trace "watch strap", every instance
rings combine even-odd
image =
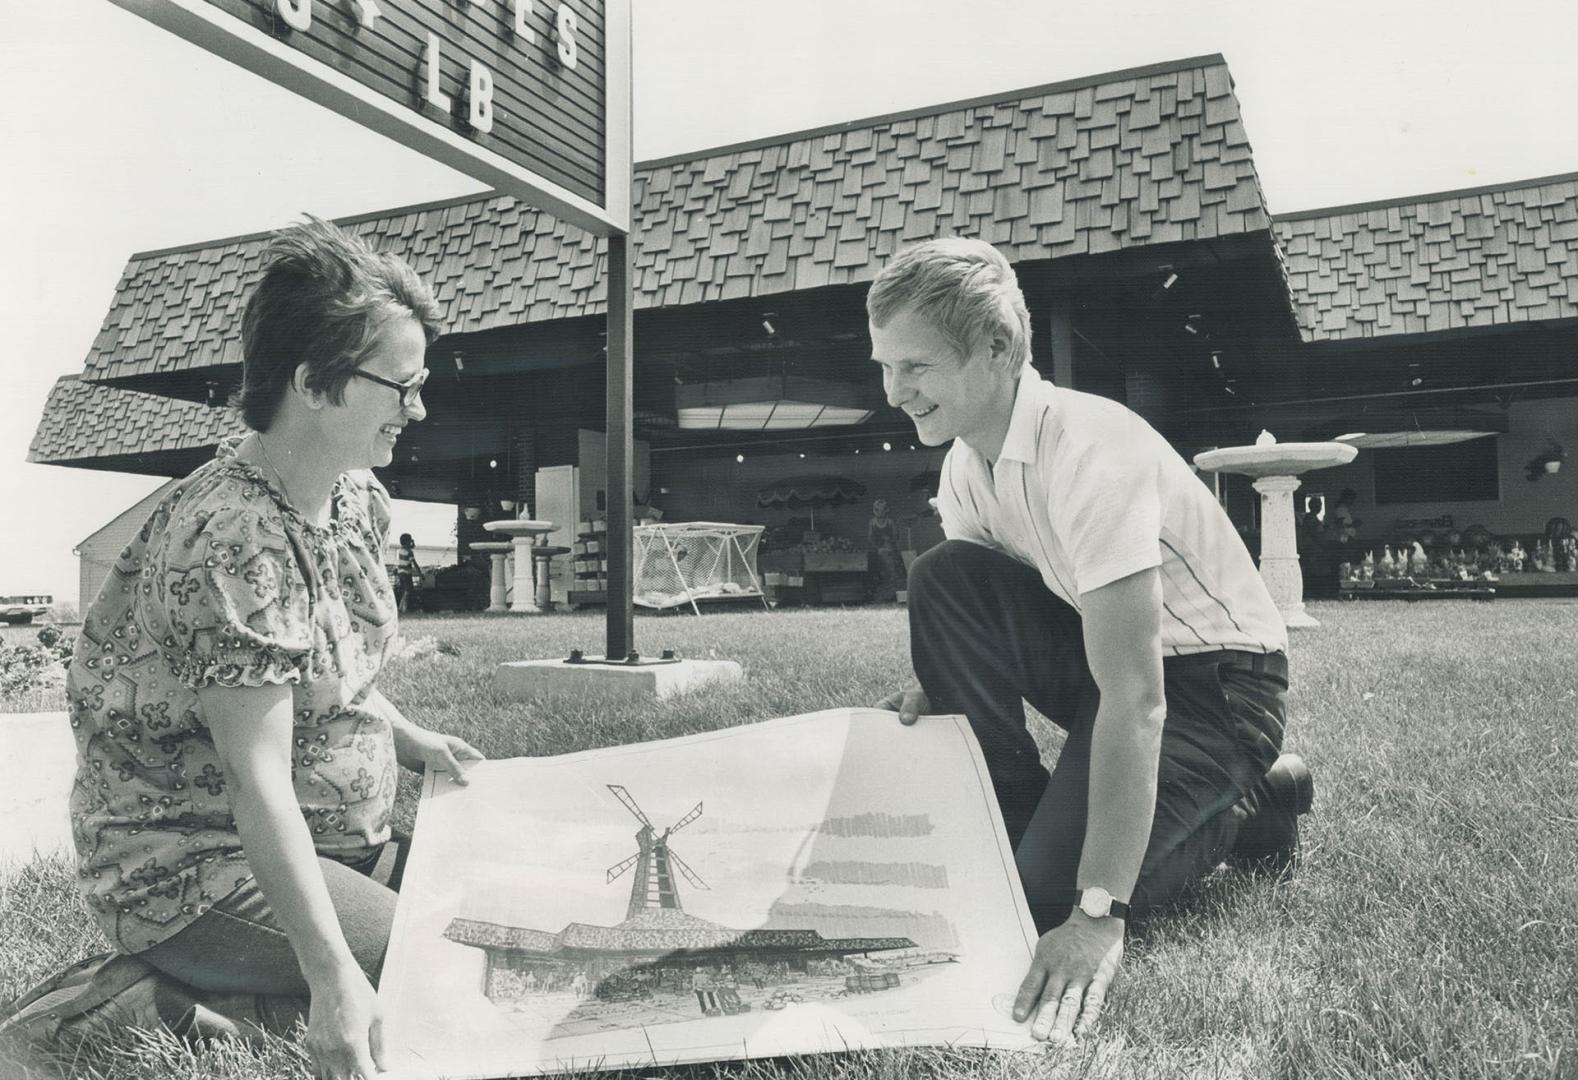
[[[1113,898],[1109,894],[1110,902],[1108,916],[1127,919],[1130,911],[1130,904]],[[1067,890],[1066,897],[1067,901],[1072,907],[1081,909],[1081,904],[1086,890],[1076,889]]]

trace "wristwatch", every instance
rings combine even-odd
[[[1114,899],[1106,889],[1100,886],[1093,886],[1080,890],[1072,890],[1069,894],[1069,901],[1090,919],[1099,919],[1111,916],[1119,918],[1127,918],[1130,908],[1130,904]]]

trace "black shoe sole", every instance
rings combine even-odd
[[[1280,782],[1269,788],[1278,808],[1298,816],[1311,812],[1314,799],[1314,787],[1312,774],[1300,756],[1295,754],[1288,754],[1279,758],[1267,775],[1267,780],[1271,779],[1272,773],[1280,773]]]
[[[1253,818],[1245,822],[1235,847],[1228,859],[1229,864],[1252,872],[1279,875],[1291,870],[1296,864],[1299,841],[1298,817],[1311,811],[1314,799],[1313,777],[1300,756],[1289,754],[1278,759],[1261,783],[1260,808]]]

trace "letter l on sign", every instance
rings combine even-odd
[[[426,98],[427,102],[445,113],[451,112],[452,100],[440,90],[441,43],[437,35],[429,30],[427,37],[427,46],[424,59],[425,70]]]

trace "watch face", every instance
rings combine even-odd
[[[1084,890],[1079,906],[1083,913],[1089,917],[1095,919],[1105,918],[1110,914],[1112,898],[1109,892],[1100,886],[1094,886]]]

